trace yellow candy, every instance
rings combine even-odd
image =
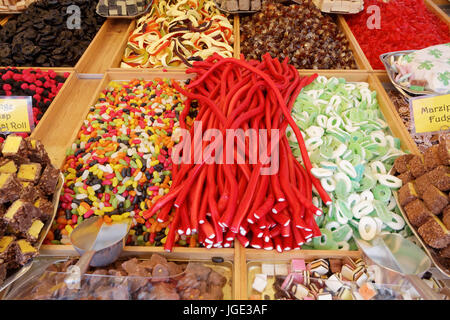
[[[124,218],[128,218],[130,216],[130,212],[126,212],[122,214],[123,219]]]
[[[80,187],[78,187],[78,193],[87,194],[87,192],[84,188]]]
[[[99,210],[96,210],[95,209],[94,214],[98,216],[103,216],[104,215],[103,211]]]
[[[87,211],[87,209],[82,206],[80,206],[77,208],[77,212],[78,211],[80,215],[84,215]]]
[[[143,167],[142,161],[139,159],[138,160],[137,158],[136,163],[139,169]]]
[[[119,181],[118,180],[116,177],[114,179],[113,177],[112,183],[113,187],[116,187],[117,186]]]
[[[73,230],[73,229],[70,225],[66,225],[65,228],[65,229],[69,234],[70,235]]]
[[[72,180],[76,179],[76,175],[74,174],[68,174],[65,179],[67,180],[65,181]]]
[[[89,200],[94,201],[98,199],[94,196],[96,195],[91,195],[87,198],[89,198]]]
[[[158,163],[159,165],[159,160],[153,160],[155,161],[151,161],[150,164],[152,167],[157,165]],[[156,148],[155,146],[155,150],[156,152]],[[154,172],[156,172],[155,170]]]
[[[135,180],[132,184],[133,188],[136,189],[138,185],[138,182],[136,181]]]
[[[90,186],[88,186],[87,189],[88,194],[91,195],[95,195],[95,193],[94,189]]]
[[[167,237],[164,237],[163,240],[162,238],[160,242],[163,244],[165,244],[166,240]]]
[[[110,212],[114,211],[114,207],[104,207],[103,210],[105,212]]]
[[[67,171],[71,173],[76,174],[76,170],[72,168],[68,168]]]
[[[111,218],[113,221],[121,221],[122,219],[121,215],[112,215]]]

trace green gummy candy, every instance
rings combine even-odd
[[[346,199],[348,196],[347,188],[345,183],[344,180],[341,179],[336,182],[336,188],[334,192],[339,199]]]
[[[375,186],[372,191],[373,194],[375,199],[381,201],[385,203],[389,202],[391,195],[391,189],[388,187],[379,184]]]
[[[348,225],[343,225],[336,229],[337,230],[332,231],[333,240],[336,242],[338,242],[345,241],[345,242],[350,240],[353,234],[353,232],[352,228]]]
[[[383,221],[386,225],[386,223],[390,223],[392,220],[391,215],[389,211],[384,203],[378,200],[374,200],[374,205],[375,211],[379,219]]]
[[[322,236],[320,237],[315,237],[312,242],[314,247],[314,249],[325,250],[338,250],[338,246],[336,242],[333,240],[333,236],[332,232],[324,228],[320,229]]]
[[[339,209],[342,213],[347,219],[351,219],[353,218],[353,214],[351,210],[348,207],[345,201],[338,199],[336,202],[336,204]]]
[[[371,189],[376,185],[377,181],[371,177],[367,176],[369,175],[364,175],[363,179],[361,181],[361,186],[355,191],[359,192],[363,192],[363,191]]]

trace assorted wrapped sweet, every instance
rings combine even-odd
[[[0,281],[0,285],[6,276],[27,263],[39,253],[35,245],[39,239],[46,222],[52,217],[54,210],[52,203],[58,180],[59,171],[52,166],[48,155],[40,142],[31,138],[25,138],[13,134],[8,136],[0,148]]]
[[[450,58],[450,42],[445,44],[432,46],[421,50],[417,50],[407,54],[390,57],[390,67],[395,73],[394,81],[398,84],[411,90],[419,91],[430,91],[441,94],[450,93],[450,67],[448,62]]]
[[[290,63],[298,69],[358,69],[348,41],[344,34],[330,16],[322,13],[311,0],[302,0],[290,5],[269,1],[264,2],[261,11],[249,16],[242,17],[240,22],[241,52],[248,59],[260,60],[264,54],[268,53],[272,56],[281,60],[288,58]]]

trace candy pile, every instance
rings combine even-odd
[[[102,268],[91,268],[84,277],[80,289],[69,289],[64,282],[68,267],[76,263],[74,259],[61,263],[53,264],[38,278],[33,281],[28,282],[25,289],[21,289],[15,296],[10,296],[6,299],[25,300],[222,300],[224,296],[224,289],[227,283],[227,278],[222,274],[214,270],[214,266],[210,266],[199,262],[191,262],[184,264],[167,261],[165,257],[154,253],[148,260],[140,260],[133,258],[123,261],[118,261],[113,265]]]
[[[191,91],[179,90],[190,99],[198,100],[200,108],[196,123],[201,135],[204,130],[209,133],[214,132],[214,140],[203,137],[201,142],[196,138],[199,131],[195,126],[182,137],[183,158],[174,175],[174,181],[168,194],[157,201],[150,211],[149,216],[156,213],[159,222],[168,222],[170,210],[176,208],[164,249],[171,251],[176,233],[188,235],[197,232],[199,242],[208,248],[215,247],[230,247],[235,237],[244,246],[281,251],[296,248],[321,235],[313,216],[323,214],[312,202],[312,185],[316,188],[324,203],[328,204],[332,202],[318,181],[311,173],[311,166],[301,134],[290,114],[294,102],[301,89],[313,81],[317,75],[301,78],[295,67],[288,64],[286,58],[282,63],[266,54],[262,62],[223,58],[217,54],[202,62],[197,62],[186,72],[194,72],[198,74],[187,87]],[[298,163],[293,156],[284,133],[289,123],[293,126],[296,138],[300,145],[305,168]],[[248,144],[239,133],[250,135]],[[270,135],[270,149],[269,144],[267,130]],[[182,113],[181,122],[187,113]],[[200,161],[195,161],[200,153]],[[238,145],[233,142],[237,137]]]
[[[30,5],[22,14],[16,17],[10,18],[0,31],[0,66],[26,66],[53,67],[74,66],[87,48],[105,19],[95,13],[96,0],[87,0],[83,1],[75,0],[56,1],[50,0],[40,0]],[[79,8],[81,17],[78,19],[74,15],[74,11],[69,7],[74,5]],[[76,25],[77,19],[80,23],[78,29]],[[68,26],[73,27],[69,30]]]
[[[54,243],[69,243],[68,235],[79,222],[94,215],[105,215],[105,219],[119,220],[129,216],[133,218],[133,225],[127,243],[137,245],[161,245],[165,240],[164,229],[171,222],[157,223],[151,216],[147,216],[148,210],[154,201],[168,192],[171,184],[172,171],[171,149],[179,138],[172,134],[179,125],[178,117],[184,108],[184,98],[173,87],[168,79],[156,79],[149,81],[134,80],[127,82],[112,82],[102,92],[97,103],[92,107],[78,134],[77,139],[69,149],[63,169],[65,177],[65,184],[61,199],[56,228],[49,235],[48,240]],[[186,122],[190,124],[197,111],[186,109],[187,118]]]
[[[305,136],[305,144],[314,167],[311,171],[313,175],[320,179],[323,187],[332,196],[333,204],[328,208],[324,208],[325,218],[320,221],[321,231],[326,237],[313,239],[314,248],[330,250],[350,248],[349,241],[354,233],[359,234],[364,240],[370,240],[383,231],[394,232],[402,230],[405,224],[401,216],[393,211],[397,206],[391,190],[402,187],[402,181],[388,173],[396,157],[404,153],[399,149],[400,141],[388,134],[388,126],[380,112],[375,92],[370,91],[368,83],[347,83],[345,79],[329,78],[319,76],[312,84],[302,90],[294,105],[293,117]],[[299,149],[291,131],[287,131],[295,157],[299,155]],[[318,198],[313,200],[320,207]]]
[[[431,247],[438,250],[436,255],[440,257],[447,269],[450,269],[450,201],[449,197],[450,185],[450,135],[443,136],[440,143],[429,148],[421,155],[405,155],[395,159],[394,166],[397,175],[403,181],[404,185],[399,191],[398,196],[399,202],[408,217],[409,221],[418,231],[423,240]]]
[[[439,141],[440,134],[425,133],[421,134],[414,134],[411,132],[413,124],[411,118],[408,99],[401,94],[398,90],[392,89],[394,90],[388,90],[387,92],[397,111],[409,133],[421,152],[424,152],[428,148],[438,143]]]
[[[241,51],[247,59],[255,59],[260,60],[263,55],[268,52],[272,57],[276,57],[282,60],[287,57],[292,64],[298,69],[357,69],[353,54],[349,47],[348,41],[343,33],[333,21],[330,16],[323,14],[314,4],[311,0],[302,0],[301,4],[285,5],[265,0],[261,11],[250,16],[243,17],[240,24],[241,44]]]
[[[365,10],[358,14],[346,16],[346,20],[363,51],[374,69],[385,69],[379,57],[383,53],[406,50],[412,50],[425,48],[429,46],[450,42],[450,33],[447,25],[427,9],[423,0],[399,0],[386,2],[375,0],[366,0],[365,3],[366,8],[370,6],[378,6],[380,15],[379,24],[379,29],[375,28],[368,29],[368,22],[373,21],[374,12]]]
[[[39,141],[29,138],[25,139],[15,135],[9,135],[1,146],[0,169],[0,285],[8,274],[23,265],[39,253],[34,245],[38,241],[45,222],[53,217],[54,209],[51,201],[57,185],[60,172],[52,166],[49,158],[43,146]]]
[[[233,27],[226,17],[221,14],[212,0],[191,0],[173,1],[155,0],[150,13],[137,20],[136,28],[129,38],[122,61],[121,67],[126,68],[134,67],[141,68],[192,66],[193,61],[201,61],[215,53],[225,57],[233,57]]]
[[[261,273],[255,274],[252,285],[251,300],[260,300],[262,295],[267,300],[275,299],[280,300],[408,300],[421,298],[416,290],[407,282],[402,282],[394,285],[382,283],[381,269],[376,265],[367,266],[361,258],[356,260],[346,257],[342,259],[318,259],[307,263],[302,259],[292,259],[290,265],[281,263],[275,264],[261,263]],[[432,274],[427,272],[421,280],[437,291],[445,285],[432,277]]]
[[[0,69],[0,96],[32,96],[33,106],[34,125],[37,125],[39,121],[42,117],[61,88],[68,77],[70,73],[66,72],[63,76],[57,75],[54,70],[45,71],[38,69],[28,69],[20,70],[13,68]],[[0,135],[0,143],[4,140]]]

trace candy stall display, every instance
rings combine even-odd
[[[399,204],[403,210],[405,216],[411,226],[422,240],[432,258],[437,260],[437,264],[449,277],[450,273],[450,202],[449,198],[450,182],[450,135],[444,135],[439,139],[439,143],[430,147],[424,151],[422,155],[406,155],[398,157],[395,161],[393,172],[403,181],[403,185],[398,191],[397,199]]]
[[[286,5],[277,2],[265,1],[260,12],[240,18],[240,51],[248,59],[255,59],[260,60],[264,54],[268,53],[272,56],[282,60],[287,57],[292,64],[298,69],[358,69],[355,59],[347,38],[330,16],[321,12],[310,0],[303,0],[291,5]]]
[[[371,65],[374,70],[385,70],[379,56],[385,53],[406,50],[416,50],[439,44],[449,43],[450,38],[449,26],[436,15],[429,10],[423,0],[401,0],[384,2],[376,0],[368,0],[364,2],[365,8],[363,11],[355,15],[347,15],[345,18],[352,32]],[[376,11],[379,16],[375,16],[373,10],[367,10],[373,6],[380,8]]]
[[[38,251],[55,215],[60,185],[60,171],[52,165],[43,145],[37,140],[30,138],[25,139],[16,135],[9,135],[1,146],[0,167],[0,289],[4,282],[11,283],[14,279],[16,273],[32,259],[38,255]]]
[[[330,195],[334,203],[324,209],[319,198],[313,198],[318,206],[324,210],[324,218],[319,220],[320,231],[325,236],[314,238],[313,247],[317,249],[335,250],[340,249],[357,249],[352,241],[353,233],[365,240],[371,240],[382,231],[398,232],[404,229],[405,222],[397,210],[392,191],[400,188],[403,184],[400,179],[388,174],[396,158],[404,153],[400,149],[400,140],[392,136],[380,110],[376,91],[371,91],[367,82],[348,82],[342,78],[319,76],[312,84],[302,90],[293,106],[293,118],[305,136],[305,142],[313,167],[310,172],[320,180],[323,187]],[[296,142],[290,139],[294,155],[298,156],[299,150]],[[288,136],[292,138],[292,133],[288,130]]]
[[[191,259],[187,261],[168,259],[164,256],[156,253],[146,258],[123,258],[117,261],[111,266],[92,268],[80,279],[80,289],[68,288],[64,280],[69,274],[67,270],[78,260],[71,258],[48,258],[37,261],[44,267],[42,271],[37,268],[27,275],[28,279],[13,287],[5,299],[12,300],[127,300],[227,300],[232,299],[232,288],[231,277],[233,265],[228,261],[217,263]]]
[[[392,233],[422,245],[435,266],[426,265],[418,276],[439,294],[448,285],[450,204],[449,161],[450,139],[446,133],[413,134],[408,100],[396,84],[409,89],[448,93],[448,71],[449,21],[427,0],[364,1],[364,11],[354,14],[348,12],[361,10],[361,1],[191,0],[116,1],[38,0],[19,15],[7,17],[0,30],[0,97],[31,96],[34,129],[29,133],[0,133],[0,290],[0,299],[23,300],[201,300],[243,299],[262,300],[416,300],[432,297],[407,280],[386,282],[387,268],[379,267],[357,247]],[[72,288],[79,256],[69,237],[82,222],[100,216],[105,223],[132,221],[119,260],[106,267],[90,267],[79,278],[80,290]],[[381,28],[368,28],[369,13],[366,9],[374,4],[380,8]],[[413,53],[391,57],[392,74],[385,72],[379,54],[405,50]],[[345,15],[324,13],[325,6],[340,6]],[[0,104],[2,122],[15,105]],[[79,29],[72,8],[78,6],[81,15]]]
[[[60,1],[40,0],[30,5],[20,16],[10,18],[0,31],[0,66],[31,67],[74,67],[104,22],[104,18],[96,15],[95,10],[96,1],[92,0],[86,1]],[[73,12],[69,7],[76,4],[83,18],[77,19],[67,19]],[[69,20],[76,25],[68,27]]]
[[[218,10],[215,3],[211,0],[202,1],[198,0],[191,1],[155,0],[151,10],[148,14],[137,20],[135,29],[129,37],[122,59],[121,68],[130,68],[190,67],[194,61],[201,61],[215,53],[225,57],[232,57],[234,51],[233,46],[234,40],[233,27],[227,17]]]
[[[248,298],[254,300],[366,300],[418,300],[420,296],[410,283],[404,280],[394,284],[385,284],[381,282],[379,266],[373,265],[368,265],[360,258],[353,259],[349,257],[331,258],[309,259],[294,258],[287,262],[257,261],[251,261],[247,264],[248,276]],[[445,286],[442,281],[433,277],[428,271],[421,279],[437,292]]]
[[[27,69],[7,68],[2,68],[0,71],[0,96],[32,96],[33,118],[34,122],[33,125],[36,126],[50,106],[56,96],[63,86],[65,82],[70,75],[70,72],[56,72],[50,69],[48,70],[35,69],[31,68]],[[4,140],[4,134],[0,134],[0,143]]]

